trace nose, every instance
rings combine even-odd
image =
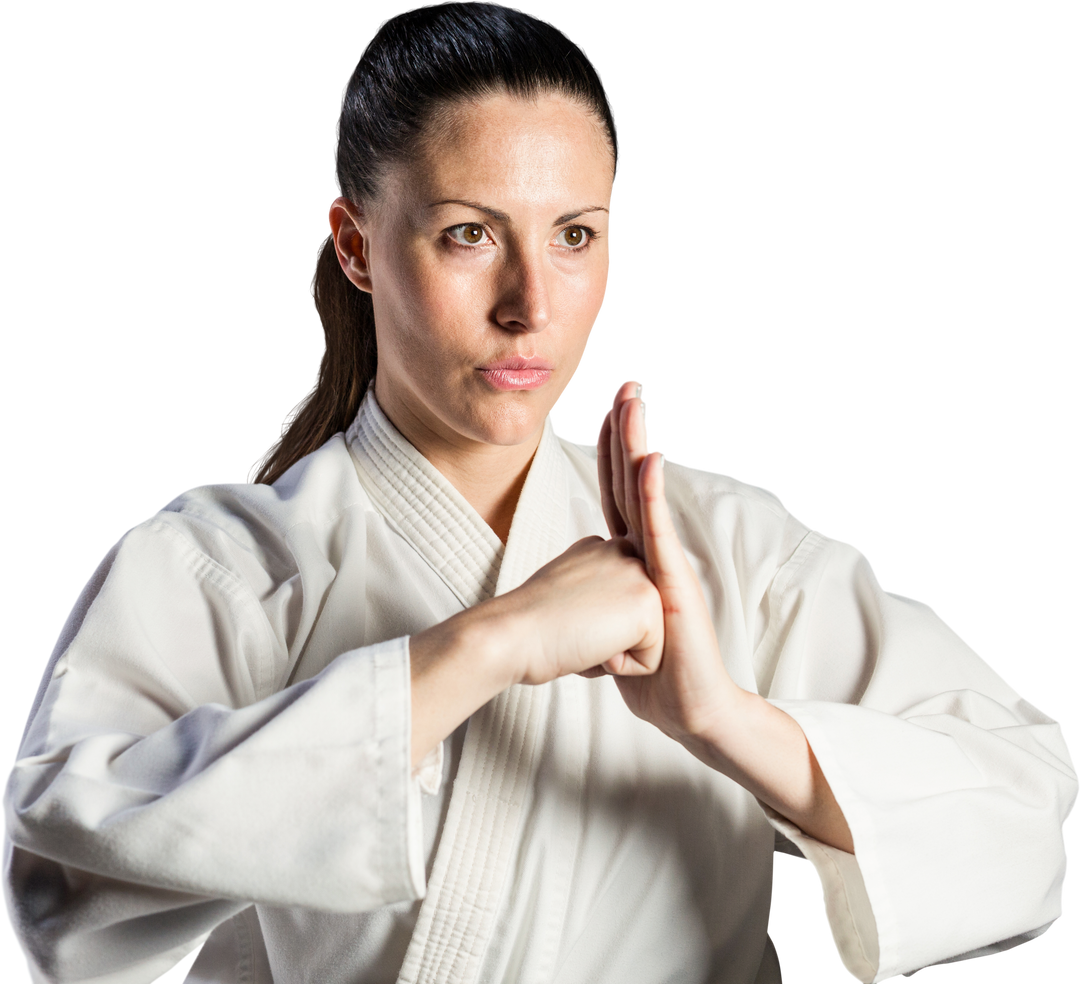
[[[506,258],[499,280],[499,291],[494,313],[495,320],[502,327],[512,331],[533,333],[543,331],[551,321],[551,286],[548,279],[552,272],[544,254],[531,255],[520,249]]]

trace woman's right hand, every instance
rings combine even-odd
[[[476,710],[512,684],[541,684],[568,674],[641,676],[657,670],[663,650],[663,613],[659,594],[627,539],[588,537],[574,544],[514,590],[473,607],[410,638],[412,702],[412,760],[414,765]]]
[[[515,683],[540,684],[571,673],[636,676],[652,673],[658,668],[663,648],[663,614],[659,594],[628,540],[590,537],[581,540],[536,572],[518,588],[489,602],[493,630],[502,633],[510,646],[507,656],[515,666]]]

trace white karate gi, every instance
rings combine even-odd
[[[410,771],[408,636],[513,586],[580,537],[605,533],[593,454],[544,432],[505,547],[451,485],[397,433],[369,395],[354,425],[289,471],[275,486],[227,486],[194,490],[124,537],[95,574],[57,647],[8,788],[9,903],[38,981],[148,982],[211,933],[189,980],[220,982],[320,982],[635,984],[666,981],[762,984],[780,979],[767,931],[775,826],[810,858],[822,878],[830,922],[844,963],[862,981],[878,980],[979,948],[1007,945],[1037,933],[1058,916],[1064,861],[1060,827],[1075,795],[1076,780],[1057,726],[1017,696],[924,606],[882,592],[862,556],[799,525],[771,495],[730,480],[667,464],[665,483],[679,533],[704,588],[726,664],[736,683],[773,699],[801,724],[851,828],[856,855],[824,846],[762,809],[752,796],[627,710],[612,680],[567,677],[541,687],[513,687],[476,713],[466,728],[452,788],[426,798]],[[438,787],[438,761],[421,778]]]

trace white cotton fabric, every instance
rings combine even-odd
[[[123,538],[87,586],[56,649],[7,790],[7,899],[36,981],[148,982],[206,939],[189,982],[320,982],[636,984],[665,981],[770,984],[781,979],[767,929],[776,830],[800,848],[820,873],[830,922],[843,962],[859,980],[870,981],[1028,939],[1058,916],[1064,863],[1060,828],[1077,785],[1058,727],[1015,694],[923,605],[883,593],[858,552],[803,528],[771,495],[724,478],[667,464],[668,495],[681,539],[703,585],[726,665],[737,684],[766,695],[800,723],[853,831],[855,855],[819,844],[626,709],[612,680],[568,677],[540,687],[513,687],[484,707],[414,774],[410,768],[408,636],[514,586],[583,535],[605,535],[593,453],[543,433],[505,547],[450,484],[395,430],[369,393],[353,426],[296,465],[274,486],[221,486],[191,491]]]

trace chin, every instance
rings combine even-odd
[[[497,446],[516,446],[537,438],[550,408],[550,401],[510,399],[502,399],[491,403],[484,401],[487,405],[479,408],[480,412],[474,415],[472,431],[475,439]]]

